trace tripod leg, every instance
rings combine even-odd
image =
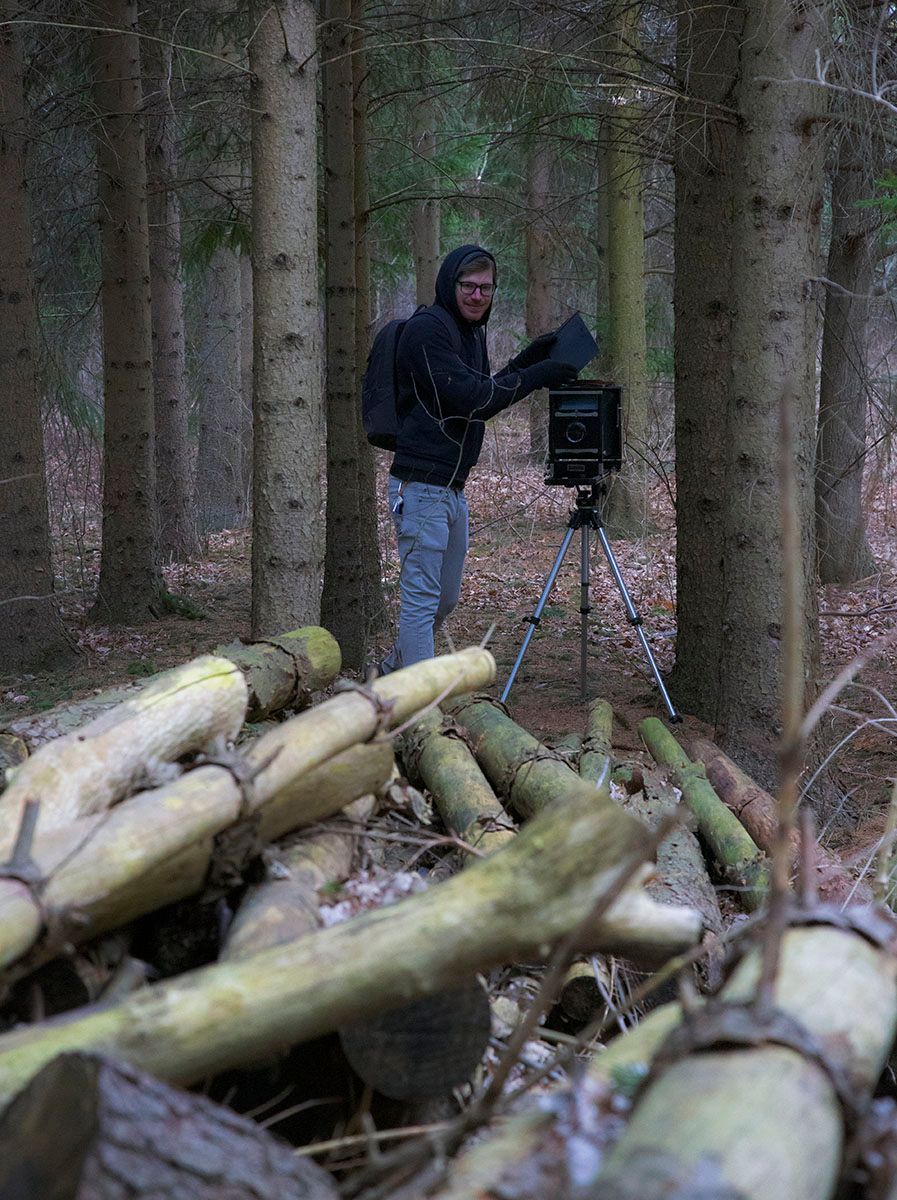
[[[589,583],[590,579],[590,550],[589,527],[588,523],[583,523],[581,530],[581,559],[580,582],[581,592],[580,603],[581,625],[581,662],[580,666],[581,698],[584,703],[588,698],[588,617],[590,610]]]
[[[533,614],[529,619],[530,623],[514,665],[500,697],[501,703],[505,702],[518,672],[531,639],[540,621],[542,612],[548,599],[573,536],[575,526],[571,523],[568,527],[553,565],[548,576],[541,595]]]
[[[670,718],[671,722],[678,722],[680,718],[668,694],[649,643],[644,632],[642,619],[635,608],[625,584],[603,526],[598,526],[598,534],[604,553],[627,612],[628,619],[636,631]]]

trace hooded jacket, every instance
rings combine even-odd
[[[485,336],[491,305],[480,320],[473,323],[462,317],[455,298],[456,284],[466,265],[483,255],[495,263],[493,256],[477,245],[463,245],[446,256],[437,274],[435,306],[448,312],[460,331],[460,355],[444,322],[431,308],[421,310],[408,320],[399,339],[396,357],[398,430],[391,474],[399,479],[462,488],[481,453],[486,421],[529,393],[520,374],[510,364],[491,377]]]

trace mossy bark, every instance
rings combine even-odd
[[[605,786],[609,783],[612,767],[611,743],[613,719],[613,710],[609,703],[602,699],[595,699],[589,706],[586,736],[583,742],[579,763],[579,771],[582,778],[590,780],[601,786]]]
[[[215,741],[235,738],[243,722],[247,700],[246,681],[232,663],[208,655],[167,673],[114,709],[101,714],[78,731],[47,744],[20,766],[0,800],[0,857],[8,857],[27,801],[39,802],[38,834],[84,816],[107,809],[138,787],[143,780],[171,770],[171,764],[188,752],[208,749]]]
[[[700,834],[708,846],[716,864],[727,880],[739,889],[739,900],[750,912],[762,905],[766,893],[767,869],[762,852],[740,822],[720,800],[708,781],[702,763],[692,763],[672,735],[657,718],[647,718],[638,726],[641,736],[656,761],[673,768],[675,782],[682,792],[683,798],[695,816]]]
[[[405,759],[408,766],[432,794],[439,813],[449,830],[467,841],[479,851],[487,854],[505,844],[514,834],[509,817],[500,803],[465,741],[451,733],[453,723],[444,720],[438,710],[431,710],[419,719],[405,736]]]
[[[37,1025],[0,1037],[0,1098],[12,1095],[48,1061],[65,1050],[95,1050],[119,1056],[165,1079],[186,1082],[286,1044],[302,1041],[372,1013],[436,992],[496,963],[544,956],[555,942],[573,929],[581,929],[581,949],[669,955],[694,943],[701,930],[696,913],[651,904],[640,891],[638,873],[602,916],[588,922],[587,917],[617,883],[623,861],[636,862],[646,849],[645,833],[638,822],[609,804],[596,806],[591,792],[537,818],[507,847],[426,893],[239,962],[212,966],[140,991],[120,1005],[85,1010],[59,1021]]]
[[[512,808],[523,818],[531,817],[579,782],[579,774],[513,721],[492,701],[473,698],[444,706],[471,737],[475,754],[486,776],[500,797],[505,797]],[[596,792],[597,802],[610,800],[606,788]]]

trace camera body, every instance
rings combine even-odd
[[[549,390],[548,446],[545,483],[551,485],[576,486],[592,484],[607,473],[621,470],[623,454],[621,386],[595,380],[579,380],[573,383]]]

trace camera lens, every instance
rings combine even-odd
[[[566,440],[572,444],[577,444],[583,440],[586,434],[586,428],[583,422],[579,421],[572,421],[567,425],[565,430]]]

